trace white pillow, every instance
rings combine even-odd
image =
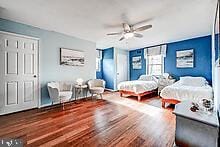
[[[206,79],[202,77],[193,77],[187,76],[185,77],[180,77],[180,83],[183,85],[188,86],[201,87],[206,85],[207,83]]]
[[[147,81],[155,81],[155,77],[151,75],[141,75],[138,80]]]

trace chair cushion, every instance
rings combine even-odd
[[[60,101],[65,100],[69,100],[72,96],[72,92],[70,91],[61,91],[63,92],[59,92],[59,98],[62,100]]]
[[[105,81],[100,79],[92,79],[94,80],[89,80],[88,82],[89,88],[98,87],[103,87],[104,89],[105,85]]]
[[[104,92],[104,88],[102,87],[93,87],[89,89],[91,93],[96,94],[100,94]]]

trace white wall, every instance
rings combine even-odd
[[[215,85],[214,92],[215,96],[214,96],[216,100],[216,106],[219,111],[220,109],[220,67],[215,67]]]
[[[216,25],[216,19],[219,19],[217,15],[219,14],[219,5],[216,3],[217,8],[214,15],[213,16],[212,36],[212,81],[214,92],[214,106],[215,110],[219,111],[220,109],[220,69],[219,65],[218,65],[216,60],[216,56],[219,56],[214,54],[217,52],[215,52],[216,48],[215,35],[216,31],[215,33]],[[218,11],[216,14],[217,9]]]

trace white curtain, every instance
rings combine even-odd
[[[165,44],[166,45],[161,45],[148,48],[145,48],[144,51],[144,57],[146,58],[148,56],[159,55],[163,55],[163,57],[166,57],[166,53],[167,45]]]

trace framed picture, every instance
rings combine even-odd
[[[189,50],[176,51],[176,67],[179,68],[193,68],[194,66],[194,50],[192,49],[187,49]]]
[[[136,57],[132,57],[132,65],[133,69],[141,69],[142,68],[141,57],[142,56],[138,56]]]
[[[85,62],[84,52],[70,49],[62,48],[60,48],[60,65],[75,66],[84,66]]]

